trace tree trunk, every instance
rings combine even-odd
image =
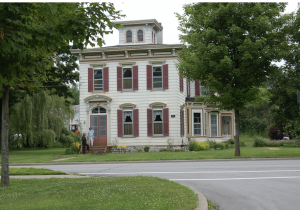
[[[240,152],[239,137],[239,110],[235,109],[235,121],[236,131],[235,146],[235,156],[240,156]]]
[[[8,145],[8,141],[9,121],[9,106],[8,108],[9,100],[9,86],[4,86],[4,91],[2,101],[2,112],[1,137],[1,159],[2,157],[1,164],[1,185],[4,186],[8,186],[9,184],[9,160]]]

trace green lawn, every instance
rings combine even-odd
[[[49,169],[39,168],[9,168],[9,175],[66,175],[67,173],[59,171],[54,171]]]
[[[233,148],[222,150],[213,150],[193,152],[151,152],[147,153],[143,152],[127,153],[113,153],[101,155],[80,155],[76,154],[72,155],[62,155],[65,150],[64,148],[40,149],[32,149],[14,150],[10,151],[9,156],[9,163],[36,163],[53,162],[52,160],[71,157],[77,157],[72,159],[67,160],[63,160],[60,162],[90,162],[113,161],[140,161],[163,160],[180,160],[203,159],[224,159],[247,158],[275,158],[296,157],[300,157],[300,148],[292,148],[282,147],[278,148],[256,147],[252,147],[253,142],[253,138],[245,136],[241,136],[241,141],[247,143],[247,147],[241,147],[241,157],[234,157],[235,149]]]
[[[121,209],[119,210],[128,209],[194,209],[197,207],[198,197],[194,194],[192,190],[175,182],[159,178],[138,176],[136,177],[121,177],[77,178],[70,179],[68,178],[58,179],[54,178],[48,179],[10,179],[10,186],[4,187],[0,187],[0,203],[1,209],[79,209]]]

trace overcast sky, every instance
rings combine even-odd
[[[196,1],[186,0],[124,0],[123,1],[117,0],[110,0],[110,2],[114,3],[116,10],[122,10],[122,14],[126,14],[126,17],[120,20],[131,20],[152,19],[156,19],[157,21],[162,23],[163,29],[163,44],[180,44],[179,37],[178,25],[178,20],[175,13],[183,14],[183,5],[191,3]],[[114,30],[114,34],[105,35],[104,37],[106,44],[103,46],[109,46],[118,45],[118,37],[119,35],[118,30]],[[297,7],[297,2],[290,2],[286,8],[286,12],[291,12],[296,11]],[[219,0],[214,2],[220,2]]]

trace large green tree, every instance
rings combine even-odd
[[[9,90],[15,88],[25,88],[32,90],[44,84],[48,79],[47,74],[54,73],[53,68],[55,61],[61,52],[66,52],[70,47],[70,43],[82,49],[88,45],[94,46],[95,42],[101,46],[104,41],[102,37],[103,35],[111,32],[115,25],[110,21],[121,17],[120,12],[115,10],[113,4],[109,3],[0,3],[0,96],[2,100],[1,149],[2,162],[1,173],[1,183],[3,187],[9,185],[8,137],[9,123],[9,108],[8,104],[9,100]]]
[[[272,61],[280,60],[282,52],[287,51],[287,44],[285,28],[289,26],[290,16],[280,14],[285,10],[286,3],[192,3],[184,6],[184,15],[177,14],[180,23],[179,30],[183,33],[180,36],[181,41],[186,44],[183,49],[179,54],[180,61],[178,67],[180,73],[190,81],[199,80],[208,87],[212,94],[204,99],[205,103],[211,104],[222,109],[235,111],[236,132],[235,147],[235,156],[240,156],[239,137],[239,113],[245,106],[249,102],[253,101],[256,97],[260,87],[277,68],[277,66],[272,64]]]

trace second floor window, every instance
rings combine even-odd
[[[95,69],[94,72],[94,90],[96,91],[103,90],[103,73],[102,69]]]
[[[132,32],[131,31],[127,31],[126,34],[126,41],[128,42],[132,42]]]
[[[132,89],[132,68],[123,68],[123,89]]]
[[[153,66],[153,88],[162,88],[163,86],[163,77],[162,66]]]
[[[140,30],[138,32],[138,41],[143,41],[143,32],[144,31]]]

